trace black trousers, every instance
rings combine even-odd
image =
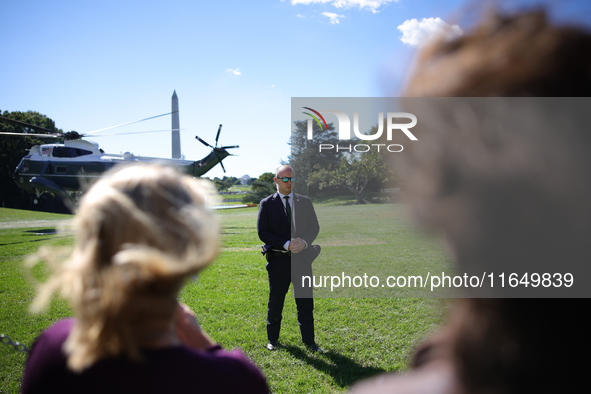
[[[293,277],[295,298],[297,310],[297,319],[300,329],[302,341],[307,344],[315,343],[314,332],[313,305],[312,288],[302,288],[302,284],[301,275],[307,275],[312,276],[312,271],[311,264],[307,263],[296,257],[281,256],[271,258],[266,267],[268,272],[270,292],[268,304],[267,327],[268,340],[275,343],[278,339],[281,326],[283,308],[286,295]]]

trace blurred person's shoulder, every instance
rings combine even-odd
[[[452,364],[439,361],[437,361],[408,373],[402,374],[392,373],[380,375],[376,377],[364,380],[352,387],[349,392],[352,394],[384,394],[388,393],[407,394],[456,394],[461,392],[459,388]]]

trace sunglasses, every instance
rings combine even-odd
[[[282,177],[277,179],[281,179],[284,183],[286,183],[291,180],[293,182],[297,181],[295,176],[293,177]]]

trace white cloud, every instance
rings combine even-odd
[[[305,17],[301,14],[297,14],[296,17],[303,18]]]
[[[442,37],[449,40],[459,36],[463,35],[463,30],[457,25],[450,26],[441,19],[437,17],[438,18],[424,18],[420,21],[413,19],[407,20],[402,24],[397,27],[403,34],[401,38],[402,42],[408,45],[417,47],[425,45],[435,38]]]
[[[237,76],[241,75],[241,71],[240,73],[239,68],[233,69],[228,68],[224,71],[226,71],[226,73],[233,75],[237,75]]]
[[[378,13],[380,7],[389,3],[396,2],[399,0],[291,0],[291,5],[302,4],[306,5],[319,3],[323,4],[325,3],[329,3],[336,8],[348,8],[357,7],[360,9],[367,8],[374,13]]]
[[[328,12],[324,12],[321,14],[329,18],[331,24],[339,24],[340,22],[339,18],[345,18],[345,16],[344,15],[340,15],[333,13]]]

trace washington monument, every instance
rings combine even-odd
[[[178,98],[175,89],[172,96],[172,110],[171,108],[172,116],[172,159],[181,159],[180,136],[180,128],[178,102]]]

